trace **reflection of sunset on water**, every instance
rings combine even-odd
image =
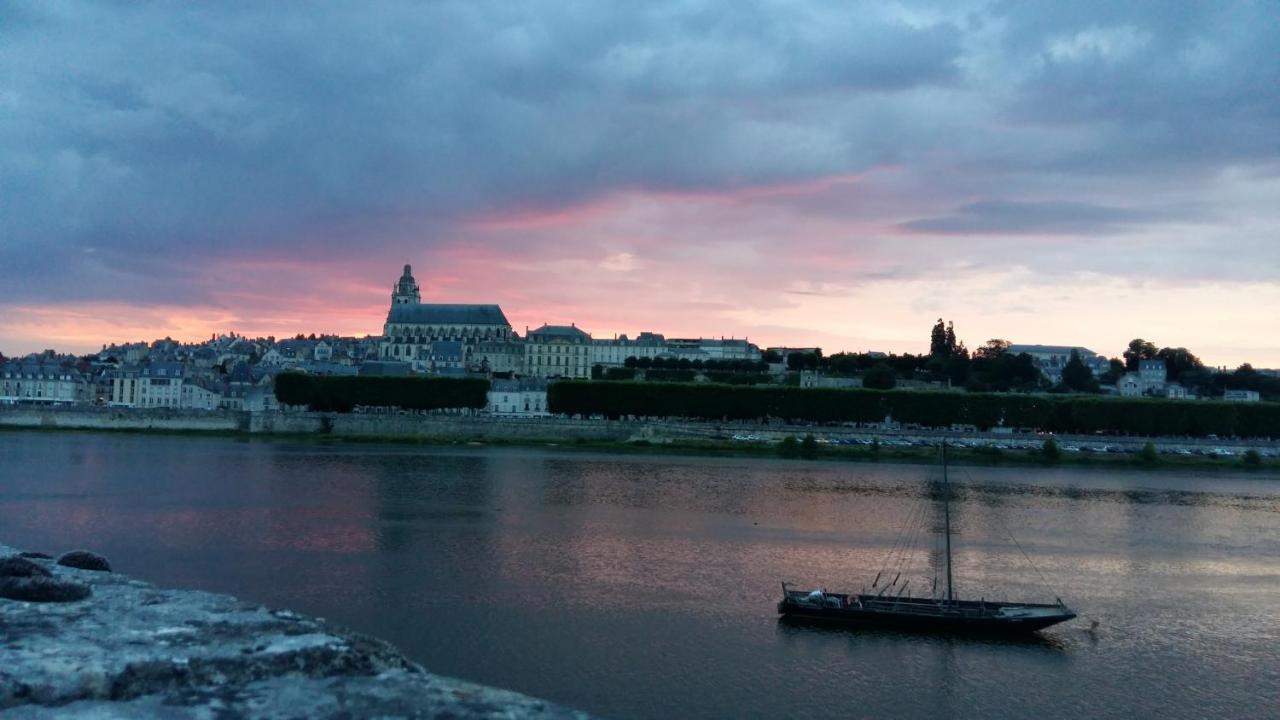
[[[980,716],[1012,702],[1049,720],[1119,712],[1179,717],[1179,707],[1211,708],[1247,717],[1261,702],[1280,642],[1280,491],[1253,475],[1047,468],[958,468],[953,513],[956,587],[967,597],[1066,601],[1102,626],[1092,637],[1070,622],[1030,644],[963,643],[779,626],[775,610],[780,580],[837,590],[877,590],[893,580],[927,596],[937,564],[937,469],[923,466],[551,452],[528,449],[459,448],[108,434],[11,432],[0,437],[0,521],[7,544],[56,552],[82,546],[104,553],[123,571],[162,584],[231,592],[252,601],[295,608],[392,640],[435,671],[529,692],[617,717],[669,715],[694,707],[718,717],[744,702],[780,716],[805,703],[866,706],[897,715],[931,717],[940,701]],[[924,531],[903,564],[873,583],[912,517]],[[904,668],[931,690],[906,699],[891,690]],[[963,699],[943,690],[962,676],[968,678]],[[1211,677],[1212,698],[1193,690]]]

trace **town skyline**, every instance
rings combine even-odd
[[[3,7],[0,150],[9,161],[0,168],[0,348],[15,353],[52,346],[85,352],[112,338],[198,338],[230,330],[255,335],[377,333],[390,269],[413,262],[429,301],[500,303],[515,327],[573,321],[601,335],[652,329],[677,335],[745,336],[763,343],[901,352],[919,349],[920,330],[939,316],[953,319],[967,342],[1078,343],[1110,356],[1135,336],[1191,349],[1211,364],[1280,366],[1280,340],[1272,333],[1280,301],[1279,61],[1267,3],[1066,4],[912,0],[904,3],[747,2],[728,7],[672,0],[619,8],[569,3],[379,2],[311,7],[67,3],[6,3]]]
[[[922,324],[914,340],[903,340],[903,347],[828,347],[807,337],[801,337],[791,342],[775,342],[767,337],[719,333],[673,332],[666,328],[646,326],[615,331],[599,331],[574,319],[555,318],[520,324],[521,313],[503,308],[512,319],[511,328],[521,338],[542,325],[573,325],[598,339],[621,336],[635,338],[640,332],[655,332],[671,337],[710,338],[729,338],[749,341],[763,350],[767,347],[820,347],[825,354],[880,352],[899,354],[928,354],[927,337],[922,331],[942,318],[937,318]],[[19,347],[11,352],[0,345],[0,356],[16,357],[49,351],[79,355],[95,353],[106,347],[169,340],[185,344],[198,345],[212,338],[232,336],[284,340],[296,337],[380,337],[386,318],[387,301],[384,297],[377,327],[363,330],[358,327],[346,332],[327,330],[297,330],[251,331],[238,328],[210,329],[201,335],[185,337],[170,334],[103,339],[82,344],[75,341],[64,347],[39,342],[28,348]],[[1153,342],[1159,347],[1183,347],[1198,355],[1206,366],[1230,369],[1246,363],[1256,367],[1271,367],[1265,363],[1247,359],[1232,363],[1216,363],[1198,353],[1197,349],[1174,343],[1164,343],[1157,338],[1135,335],[1122,342],[1115,353],[1086,343],[1065,340],[1027,340],[1000,335],[992,335],[981,340],[966,336],[962,323],[957,332],[958,338],[971,352],[981,347],[987,340],[1000,339],[1019,345],[1044,345],[1085,347],[1105,357],[1119,358],[1132,339],[1139,338]],[[426,287],[422,285],[421,302],[425,304],[463,302],[462,298],[432,299]],[[365,316],[353,313],[350,318],[358,324]],[[393,286],[384,296],[392,297],[397,289]]]

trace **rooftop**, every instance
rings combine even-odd
[[[1097,353],[1082,346],[1065,346],[1030,344],[1010,344],[1008,352],[1012,354],[1026,353],[1031,354],[1054,354],[1069,355],[1073,350],[1078,351],[1082,357],[1099,355]]]
[[[549,325],[543,325],[543,326],[529,332],[529,336],[578,338],[579,339],[590,339],[589,334],[580,329],[575,326]]]
[[[491,325],[510,326],[509,322],[498,305],[490,304],[402,304],[391,306],[387,320],[388,324],[396,323],[434,325]]]

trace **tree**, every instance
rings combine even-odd
[[[763,362],[768,363],[782,363],[782,358],[779,352],[775,350],[767,350],[762,357]]]
[[[1123,354],[1126,367],[1129,371],[1138,371],[1140,360],[1145,360],[1154,359],[1157,354],[1157,350],[1154,344],[1145,340],[1139,338],[1130,341],[1127,349]]]
[[[1125,362],[1116,358],[1109,359],[1109,369],[1099,378],[1100,382],[1110,385],[1116,384],[1120,378],[1126,373],[1126,367]]]
[[[1062,383],[1069,390],[1076,392],[1098,392],[1098,383],[1092,372],[1082,361],[1077,351],[1073,349],[1067,363],[1062,370]]]
[[[794,458],[799,456],[800,452],[800,444],[794,436],[788,435],[781,442],[778,449],[781,456],[785,458]]]
[[[1180,381],[1183,373],[1190,371],[1203,369],[1204,365],[1200,359],[1186,349],[1187,348],[1161,348],[1155,356],[1165,362],[1168,376],[1171,380]]]
[[[930,355],[934,357],[942,357],[949,354],[947,342],[947,331],[946,326],[942,318],[938,318],[931,332],[930,351]]]
[[[1153,443],[1149,441],[1147,441],[1137,455],[1141,461],[1148,464],[1153,463],[1158,459],[1157,451]]]
[[[989,340],[981,347],[976,350],[974,354],[974,358],[995,359],[1007,353],[1011,343],[1003,339],[994,338]]]
[[[881,362],[867,370],[863,377],[863,386],[867,388],[884,390],[893,389],[896,385],[897,377],[894,371],[887,363]]]
[[[1060,457],[1060,451],[1057,442],[1053,437],[1049,437],[1044,442],[1041,449],[1042,456],[1048,461],[1052,462],[1057,461]]]
[[[787,366],[789,370],[813,370],[818,368],[820,356],[820,350],[816,353],[792,353],[787,356]]]
[[[813,459],[817,457],[818,453],[818,444],[815,437],[811,434],[806,434],[800,445],[800,452],[801,456],[807,459]]]

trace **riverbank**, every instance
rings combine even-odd
[[[1044,436],[995,432],[860,428],[667,420],[649,421],[435,414],[349,414],[290,412],[187,411],[164,409],[79,408],[0,408],[0,428],[51,431],[106,431],[251,438],[457,446],[476,445],[546,447],[620,453],[656,453],[745,457],[780,457],[785,438],[816,437],[813,447],[786,454],[804,458],[849,462],[936,462],[938,444],[948,442],[953,463],[972,465],[1060,465],[1145,467],[1164,469],[1247,469],[1266,474],[1280,472],[1280,442],[1251,440],[1096,436],[1059,436],[1056,458],[1043,453]],[[1155,451],[1154,457],[1143,453],[1149,442]]]
[[[938,462],[940,452],[936,446],[905,447],[885,446],[840,447],[820,446],[810,454],[782,455],[778,444],[721,441],[652,443],[647,441],[618,442],[571,442],[546,441],[542,443],[435,443],[431,444],[498,446],[510,445],[625,454],[677,454],[701,456],[777,458],[839,462],[929,464]],[[1153,459],[1145,459],[1138,453],[1059,452],[1057,457],[1049,458],[1040,450],[950,447],[947,459],[953,464],[975,466],[1083,466],[1202,470],[1256,470],[1263,474],[1280,473],[1280,460],[1260,458],[1257,465],[1250,464],[1241,457],[1227,458],[1158,455]]]
[[[699,440],[654,442],[647,440],[621,441],[576,440],[568,441],[552,438],[470,440],[409,436],[262,434],[165,430],[124,430],[52,428],[46,432],[95,432],[173,436],[223,437],[248,441],[283,440],[321,444],[389,445],[468,448],[501,447],[544,449],[571,452],[643,455],[774,459],[784,458],[777,443]],[[1135,452],[1115,453],[1096,453],[1061,451],[1056,458],[1048,458],[1040,450],[1013,450],[994,448],[952,448],[948,452],[949,463],[956,465],[986,467],[1008,466],[1023,467],[1107,467],[1150,470],[1241,471],[1256,472],[1259,477],[1280,477],[1280,459],[1260,459],[1258,464],[1250,464],[1241,457],[1229,458],[1157,455],[1155,459],[1145,459]],[[907,447],[886,446],[842,447],[821,446],[811,455],[799,454],[787,459],[831,462],[901,464],[935,464],[938,460],[938,448],[930,446]],[[16,429],[0,427],[0,432]]]
[[[374,716],[586,720],[588,715],[516,693],[433,675],[408,659],[388,643],[284,610],[271,610],[227,596],[195,591],[162,589],[117,573],[66,567],[43,557],[7,564],[0,578],[0,628],[6,641],[0,648],[0,711],[8,718],[193,717],[329,718]],[[49,573],[48,581],[90,589],[88,598],[67,602],[37,602],[9,599],[3,595],[23,595],[11,589],[30,586],[29,574]],[[0,544],[0,559],[17,556],[17,550]]]

